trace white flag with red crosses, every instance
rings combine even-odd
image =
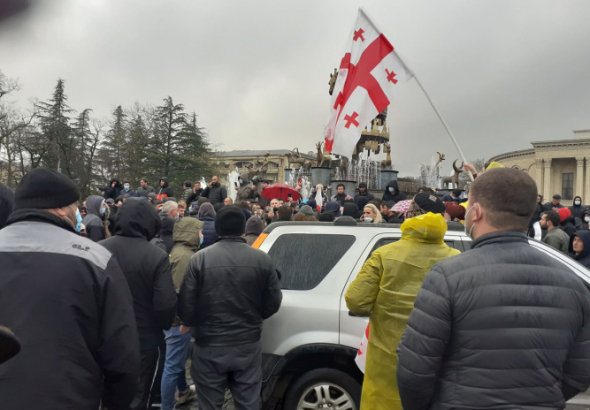
[[[325,133],[325,147],[328,152],[346,156],[350,158],[364,128],[381,112],[389,106],[399,81],[406,81],[412,78],[412,74],[397,55],[392,45],[376,26],[372,22],[362,9],[359,9],[357,20],[348,42],[345,54],[340,65],[332,96],[329,121]]]

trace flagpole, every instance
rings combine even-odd
[[[444,119],[441,114],[436,107],[429,95],[424,88],[415,73],[413,73],[413,76],[419,86],[425,95],[428,101],[442,123],[447,132],[459,153],[461,157],[464,164],[468,163],[457,141],[449,127]],[[474,178],[471,172],[468,172],[471,181],[474,181]]]
[[[460,155],[464,164],[468,163],[465,156],[452,132],[446,122],[437,108],[433,102],[431,98],[422,85],[418,78],[413,71],[408,69],[406,64],[396,51],[394,49],[394,53],[398,56],[399,60],[403,63],[406,68],[408,72],[411,72],[413,77],[425,95],[428,101],[442,123],[444,127],[447,132]],[[358,8],[378,31],[377,26],[374,21],[368,13],[363,7]],[[471,181],[475,181],[473,175],[469,171],[469,176]]]

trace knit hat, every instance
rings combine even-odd
[[[215,228],[216,232],[219,237],[235,236],[239,236],[243,235],[245,231],[246,218],[241,208],[231,205],[225,206],[217,212],[215,220]]]
[[[313,211],[312,208],[308,205],[303,205],[300,209],[300,211],[298,211],[306,216],[315,216]]]
[[[560,208],[558,211],[560,218],[560,222],[562,222],[566,219],[572,216],[571,211],[567,208]]]
[[[440,199],[433,195],[428,193],[421,193],[416,195],[407,212],[406,218],[412,218],[424,214],[431,212],[435,214],[443,214],[446,210],[444,203]]]
[[[263,223],[261,219],[257,217],[253,217],[249,219],[248,218],[245,229],[245,235],[260,235],[264,229],[264,227]]]
[[[27,208],[40,209],[48,209],[61,208],[72,204],[78,201],[80,197],[78,189],[74,183],[66,176],[50,169],[42,168],[36,168],[23,177],[15,193],[15,203],[14,210]]]

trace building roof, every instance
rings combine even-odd
[[[262,157],[268,152],[272,156],[282,156],[293,152],[287,149],[279,149],[277,150],[237,150],[221,152],[218,152],[214,155],[217,157],[225,157],[229,158],[240,157]],[[310,156],[306,153],[300,152],[300,157],[310,158]]]

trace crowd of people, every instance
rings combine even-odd
[[[407,200],[395,180],[387,184],[381,198],[375,198],[363,182],[351,193],[341,184],[329,198],[323,186],[318,184],[308,198],[267,198],[271,181],[261,181],[261,192],[244,173],[237,182],[235,204],[215,175],[207,186],[186,181],[178,200],[164,177],[156,190],[144,178],[135,191],[129,182],[112,181],[102,196],[92,195],[82,200],[73,181],[55,171],[39,168],[25,175],[15,192],[0,184],[0,262],[5,268],[0,276],[0,326],[0,378],[0,397],[4,409],[22,409],[35,402],[40,409],[148,409],[155,403],[168,410],[197,397],[200,410],[220,410],[228,387],[239,409],[258,409],[262,382],[261,334],[263,322],[281,308],[280,276],[268,255],[252,246],[268,224],[292,221],[356,220],[358,224],[401,223],[402,239],[374,251],[345,293],[346,306],[354,315],[370,315],[366,368],[361,401],[362,410],[459,408],[563,408],[565,401],[590,386],[590,294],[586,285],[559,259],[528,246],[529,236],[535,236],[585,264],[590,253],[587,213],[577,196],[572,209],[563,208],[558,195],[545,205],[528,173],[492,167],[475,178],[467,197],[458,189],[440,199],[426,187]],[[462,254],[443,242],[449,223],[461,223],[472,240],[471,250]],[[186,364],[192,351],[190,372],[194,385],[187,384]],[[35,386],[24,395],[23,386]]]

